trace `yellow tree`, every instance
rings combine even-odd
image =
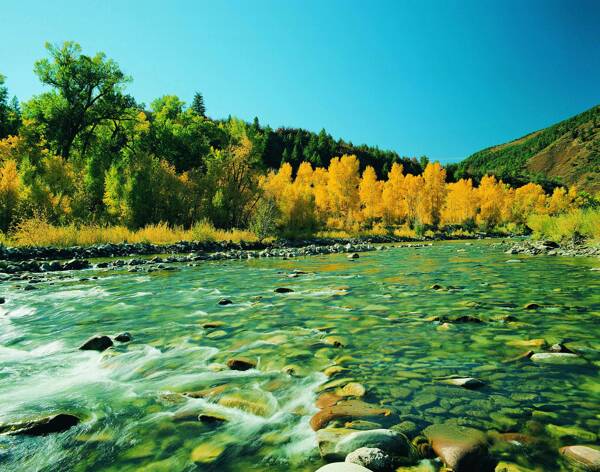
[[[332,226],[345,227],[356,217],[359,210],[360,201],[358,193],[359,177],[359,162],[355,155],[344,155],[340,158],[333,158],[330,163],[328,170],[328,182],[327,186],[329,202],[329,208],[331,212],[330,220]]]
[[[21,183],[16,163],[13,159],[1,161],[0,168],[0,230],[6,232],[15,218],[20,198],[20,189]]]
[[[382,197],[382,210],[384,217],[388,222],[398,224],[407,216],[407,212],[406,201],[404,197],[404,184],[405,178],[403,174],[403,168],[402,164],[394,163],[383,186]]]
[[[546,196],[543,189],[539,184],[529,183],[518,188],[514,192],[514,200],[512,206],[512,220],[517,223],[524,224],[529,216],[534,213],[545,213],[546,209]]]
[[[376,172],[372,166],[367,166],[363,174],[359,184],[359,195],[363,219],[368,222],[371,222],[376,219],[381,217],[383,208],[382,201],[383,182],[379,181],[377,178]]]
[[[577,192],[573,186],[568,192],[564,187],[556,187],[553,191],[552,195],[547,200],[547,212],[551,215],[555,215],[563,213],[576,206],[575,200]]]
[[[417,215],[421,224],[432,225],[437,226],[440,220],[440,214],[445,200],[446,192],[445,180],[446,176],[446,171],[441,166],[439,162],[435,162],[427,165],[422,175],[423,179],[423,188],[418,201],[417,210]]]
[[[486,228],[493,228],[505,220],[508,206],[507,203],[511,198],[510,194],[502,181],[497,181],[495,177],[486,175],[482,179],[476,193],[477,199],[479,203],[479,212],[477,216],[477,224]]]
[[[329,177],[328,170],[321,167],[317,167],[312,174],[312,190],[314,195],[318,220],[326,223],[329,212],[329,200],[328,185]]]
[[[406,210],[406,217],[411,224],[420,223],[424,222],[420,220],[419,207],[419,202],[421,201],[424,187],[424,178],[420,175],[416,176],[411,174],[407,174],[404,179],[404,184],[402,188],[401,198],[403,199]]]
[[[447,185],[447,198],[441,216],[442,224],[447,225],[459,225],[468,224],[475,221],[477,210],[477,197],[476,192],[473,187],[472,180],[459,179],[461,180]]]

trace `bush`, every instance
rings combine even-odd
[[[549,239],[555,241],[564,241],[582,238],[592,242],[600,242],[600,210],[589,208],[587,209],[579,209],[563,214],[555,216],[543,215],[538,214],[530,216],[527,222],[527,226],[533,231],[533,237],[537,239]]]

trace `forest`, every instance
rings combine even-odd
[[[77,43],[67,42],[61,45],[46,44],[47,56],[34,64],[34,72],[47,90],[23,103],[10,96],[0,75],[0,230],[5,240],[25,227],[38,227],[42,223],[55,227],[122,227],[132,230],[153,226],[188,229],[200,224],[223,230],[246,229],[261,239],[270,236],[300,237],[325,231],[422,234],[433,229],[523,231],[531,214],[558,215],[576,207],[594,205],[594,198],[556,185],[549,194],[541,185],[529,182],[515,189],[492,176],[478,176],[477,186],[469,176],[456,180],[453,173],[426,158],[404,158],[394,152],[335,139],[324,130],[316,134],[302,129],[262,127],[256,117],[251,124],[237,118],[213,119],[208,116],[202,93],[196,93],[190,106],[174,94],[161,96],[145,106],[125,91],[131,80],[116,62],[99,53],[88,57]]]

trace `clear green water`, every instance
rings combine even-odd
[[[522,258],[522,263],[506,263],[511,258],[489,242],[473,243],[451,242],[418,249],[404,248],[362,254],[356,262],[341,254],[292,260],[261,260],[200,263],[197,267],[180,266],[179,271],[145,274],[121,272],[79,272],[64,280],[53,276],[34,291],[19,290],[13,282],[1,286],[8,303],[0,307],[0,422],[61,411],[80,414],[86,421],[64,433],[35,438],[0,436],[0,470],[197,470],[314,470],[322,465],[308,421],[314,412],[315,388],[328,379],[320,372],[338,360],[349,370],[342,375],[360,381],[367,389],[366,401],[388,406],[394,413],[383,422],[384,427],[406,420],[431,423],[451,420],[488,431],[527,432],[543,442],[532,447],[495,446],[496,456],[542,470],[568,470],[555,453],[557,446],[598,441],[548,435],[548,424],[578,428],[595,436],[600,430],[600,275],[598,259],[544,257]],[[510,342],[541,338],[550,343],[564,341],[587,359],[582,365],[545,365],[502,362],[531,348],[514,346]],[[226,394],[261,406],[253,412],[217,404],[218,399],[189,398],[172,394],[227,384]],[[76,350],[92,334],[115,334],[129,330],[135,341],[100,353]],[[477,392],[443,385],[435,379],[454,374],[477,377],[488,384]],[[474,315],[486,321],[479,324],[455,324],[445,331],[428,317]],[[193,450],[204,443],[223,453],[214,462],[197,466],[189,459]],[[258,359],[258,369],[242,372],[221,368],[233,355]],[[201,412],[223,415],[228,422],[208,424],[193,419]],[[346,347],[331,347],[322,341],[329,336],[341,338]],[[522,306],[531,301],[544,306],[540,310],[526,311]],[[272,291],[281,286],[293,288],[295,293],[278,295]],[[222,321],[223,327],[202,329],[203,322]],[[296,278],[286,277],[295,268],[309,273]],[[456,287],[448,291],[433,291],[431,284]],[[216,304],[224,296],[235,304],[223,307]],[[295,366],[295,377],[281,371],[289,365]],[[508,315],[515,316],[518,322],[497,321]],[[97,274],[98,280],[78,280]]]

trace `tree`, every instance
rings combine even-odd
[[[16,97],[13,97],[9,102],[8,97],[8,88],[4,85],[5,81],[5,77],[0,73],[0,139],[3,139],[11,135],[16,135],[20,126],[21,120],[21,113],[19,103]]]
[[[263,198],[258,203],[250,221],[250,230],[254,232],[261,243],[266,238],[275,234],[277,227],[277,222],[279,215],[278,209],[274,199],[270,198]]]
[[[200,92],[196,92],[193,99],[192,103],[191,108],[193,112],[200,116],[205,118],[206,116],[206,109],[204,101],[203,96]]]
[[[441,166],[439,162],[427,164],[422,175],[424,183],[422,192],[418,204],[417,213],[421,224],[437,226],[440,220],[440,215],[446,196],[446,187],[445,183],[446,171]]]
[[[470,225],[474,223],[477,212],[477,196],[472,184],[472,180],[460,179],[458,182],[447,184],[447,196],[445,204],[441,214],[441,220],[444,225]]]
[[[20,191],[21,181],[17,170],[17,166],[15,160],[5,160],[0,165],[0,230],[5,232],[9,229],[15,218],[20,198]]]
[[[61,47],[49,44],[45,44],[50,57],[35,62],[34,70],[42,83],[50,86],[53,90],[35,97],[26,105],[26,115],[42,126],[45,135],[55,152],[66,159],[70,157],[74,143],[78,142],[81,154],[85,154],[97,128],[104,123],[117,122],[124,118],[126,110],[133,107],[135,103],[132,97],[123,93],[124,87],[130,80],[113,60],[107,59],[103,53],[98,53],[92,57],[83,54],[80,46],[74,42],[65,42]]]
[[[388,178],[383,185],[382,200],[383,210],[383,214],[386,221],[392,223],[400,223],[406,216],[408,212],[404,195],[404,184],[405,178],[403,174],[403,165],[398,163],[393,163],[392,167],[388,174]]]
[[[381,217],[383,208],[382,203],[383,182],[379,181],[373,167],[367,166],[360,181],[359,188],[359,194],[362,211],[362,215],[365,221],[370,222]]]

